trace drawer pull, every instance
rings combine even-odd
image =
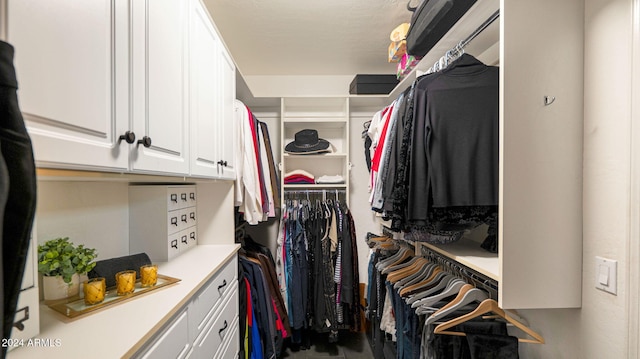
[[[172,217],[171,220],[171,224],[175,226],[178,226],[178,221],[177,217]]]
[[[182,236],[181,239],[182,243],[187,244],[188,244],[187,237],[186,235]]]
[[[177,249],[178,249],[178,241],[176,240],[172,240],[171,243],[171,247]]]
[[[184,214],[181,216],[181,221],[185,223],[187,223],[187,216],[188,215]]]
[[[26,306],[16,311],[16,315],[17,317],[20,312],[24,312],[24,314],[23,318],[19,320],[14,322],[13,327],[17,328],[18,330],[23,331],[25,326],[24,327],[24,322],[28,320],[29,320],[29,306]]]
[[[170,197],[171,201],[177,203],[177,194],[171,194]]]
[[[195,240],[196,240],[196,237],[195,232],[190,232],[190,239]]]
[[[181,199],[184,201],[187,201],[187,195],[186,193],[182,193],[181,195]]]
[[[193,193],[190,193],[190,199],[195,201],[196,197],[195,199],[195,193],[191,192]]]
[[[195,221],[196,220],[195,216],[195,212],[191,212],[190,215],[190,219]]]
[[[224,325],[219,331],[219,336],[222,338],[223,337],[222,332],[226,330],[228,326],[228,324],[226,320],[224,321]]]
[[[222,284],[218,286],[218,291],[221,292],[219,291],[227,285],[226,279],[224,279]]]

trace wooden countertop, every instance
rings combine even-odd
[[[226,245],[199,245],[193,248],[168,262],[158,263],[160,274],[182,279],[178,283],[104,309],[98,312],[78,318],[70,322],[44,304],[40,304],[40,334],[29,342],[25,341],[24,346],[13,350],[6,356],[10,359],[45,357],[49,359],[61,358],[65,359],[83,357],[118,358],[131,356],[136,351],[185,305],[194,294],[230,259],[235,256],[239,248],[238,244]]]

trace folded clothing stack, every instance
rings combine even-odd
[[[316,179],[316,183],[321,184],[343,184],[345,181],[343,176],[339,175],[332,175],[334,176],[328,175],[325,175],[321,176]]]
[[[286,184],[315,184],[315,177],[307,171],[301,170],[296,170],[285,173],[284,182]]]

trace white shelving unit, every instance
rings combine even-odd
[[[321,154],[293,154],[282,152],[280,165],[281,169],[281,184],[283,189],[282,194],[284,200],[285,191],[324,190],[328,192],[343,191],[348,204],[349,182],[349,128],[348,124],[349,112],[349,103],[347,97],[287,97],[281,99],[281,140],[282,148],[293,141],[296,133],[305,129],[313,129],[318,131],[319,138],[326,140],[330,143],[333,152]],[[316,178],[325,175],[331,176],[340,175],[345,179],[343,184],[284,184],[284,174],[300,169],[309,172]]]

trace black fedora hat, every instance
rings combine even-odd
[[[331,144],[327,141],[318,137],[318,132],[313,129],[305,129],[298,132],[294,135],[294,140],[285,146],[285,152],[292,153],[315,153],[327,151]]]

